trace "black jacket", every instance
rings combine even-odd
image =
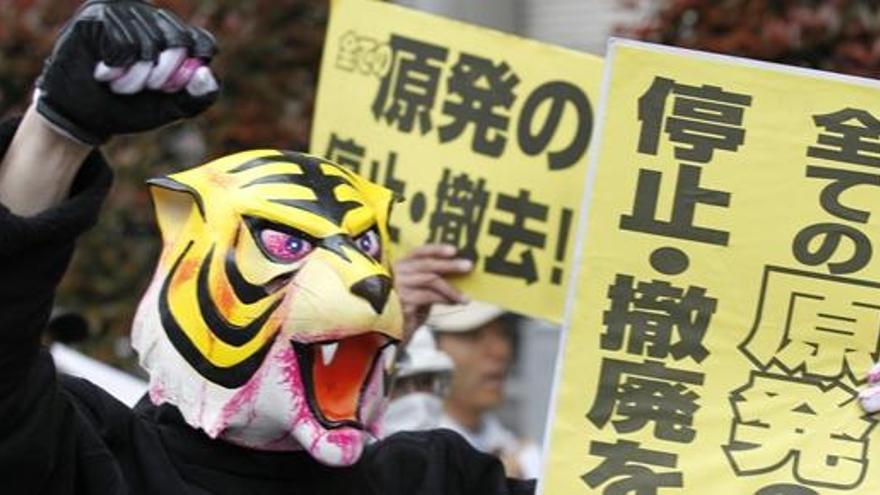
[[[274,453],[251,450],[215,440],[188,426],[174,406],[153,406],[146,397],[132,410],[87,380],[57,374],[49,352],[39,344],[53,301],[54,291],[70,260],[76,238],[93,225],[111,182],[111,172],[98,152],[91,154],[75,180],[70,197],[62,204],[32,218],[17,217],[0,204],[0,494],[285,494],[382,494],[386,495],[447,494],[532,494],[534,483],[506,480],[499,460],[473,450],[459,435],[447,430],[398,434],[367,447],[359,463],[349,468],[330,468],[317,463],[305,452]],[[0,128],[0,150],[5,153],[17,125],[9,121]],[[39,167],[39,157],[34,157],[34,166]]]

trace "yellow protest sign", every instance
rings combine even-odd
[[[826,495],[880,493],[880,470],[868,461],[880,458],[880,438],[872,418],[863,415],[855,396],[880,346],[880,260],[875,258],[880,204],[880,84],[874,81],[625,41],[615,41],[610,47],[587,196],[585,221],[579,228],[577,281],[567,320],[568,327],[543,494],[636,494]]]
[[[399,254],[427,242],[450,242],[476,262],[475,275],[459,281],[469,296],[553,321],[561,321],[573,236],[593,121],[593,109],[601,75],[601,59],[385,3],[356,0],[334,0],[321,70],[310,151],[335,161],[398,192],[406,201],[397,207],[391,220]]]

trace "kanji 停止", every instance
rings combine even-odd
[[[752,96],[726,91],[719,87],[707,85],[699,86],[685,85],[664,77],[655,77],[651,86],[639,99],[638,109],[639,119],[642,123],[638,148],[639,153],[657,155],[661,131],[668,133],[670,141],[679,144],[675,148],[675,159],[698,163],[709,163],[716,149],[734,151],[745,141],[745,130],[742,126],[745,108],[751,106]],[[673,101],[667,118],[667,98],[673,94]]]
[[[728,192],[706,188],[700,186],[701,169],[697,166],[682,164],[679,169],[672,204],[672,210],[668,220],[660,219],[657,211],[662,173],[654,170],[640,169],[631,214],[621,215],[620,228],[622,229],[724,246],[728,245],[729,235],[728,231],[695,225],[695,218],[697,205],[708,205],[720,207],[729,207],[730,196]]]

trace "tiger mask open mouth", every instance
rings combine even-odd
[[[140,304],[133,328],[133,342],[150,377],[150,393],[154,403],[174,403],[190,425],[202,429],[211,436],[257,449],[276,450],[306,449],[319,461],[333,465],[349,465],[357,460],[368,437],[373,434],[385,403],[385,384],[402,330],[402,313],[390,274],[387,221],[393,198],[391,192],[329,162],[311,156],[273,150],[260,150],[232,155],[186,171],[150,181],[164,247],[152,284]]]
[[[370,422],[368,396],[371,386],[376,386],[370,378],[378,375],[384,389],[388,376],[380,370],[390,372],[396,350],[396,342],[379,333],[368,333],[338,340],[304,344],[291,341],[297,357],[308,404],[312,413],[325,429],[348,427],[367,429]]]

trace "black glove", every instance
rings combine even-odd
[[[217,50],[213,36],[205,30],[185,25],[174,14],[137,0],[90,0],[84,3],[62,31],[38,81],[37,108],[39,113],[58,128],[84,143],[98,145],[117,134],[135,133],[156,128],[172,122],[199,114],[212,104],[218,96],[218,87],[209,71],[200,75],[210,80],[208,91],[193,91],[184,84],[194,73],[193,66],[208,63]],[[134,94],[119,94],[132,92],[130,83],[128,90],[115,89],[113,83],[98,81],[96,68],[100,61],[105,69],[109,66],[122,75],[138,66],[142,69],[153,67],[165,50],[180,53],[185,49],[191,58],[176,68],[176,81],[156,90],[144,87],[145,74]]]

